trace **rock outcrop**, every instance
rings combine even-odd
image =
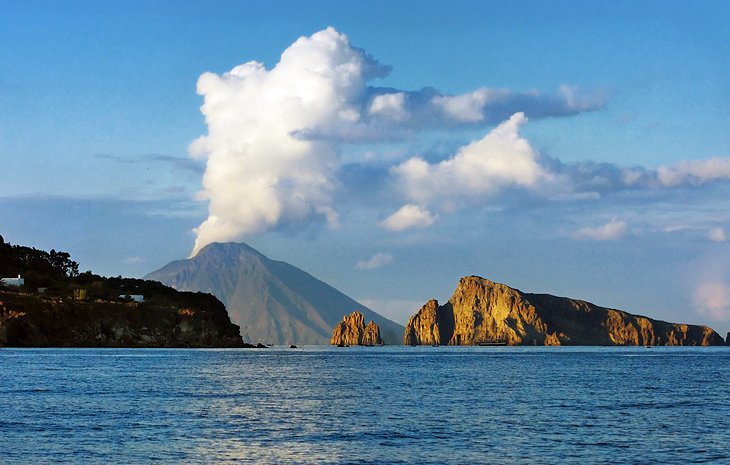
[[[92,300],[56,297],[5,291],[0,291],[0,346],[15,347],[252,347],[242,341],[238,326],[232,324],[223,304],[212,295],[171,291],[167,295],[151,298],[145,302]]]
[[[360,312],[353,312],[349,315],[345,315],[342,320],[334,329],[330,344],[334,345],[343,346],[359,345],[366,346],[382,345],[383,341],[380,335],[380,330],[378,325],[372,321],[365,325],[364,315]]]
[[[436,300],[431,300],[409,319],[404,336],[404,345],[475,345],[481,343],[505,342],[510,345],[723,345],[725,341],[714,330],[705,326],[669,323],[598,306],[583,301],[543,294],[530,294],[475,276],[463,277],[453,295],[448,302],[440,306]]]

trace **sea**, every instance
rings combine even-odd
[[[546,464],[730,464],[730,347],[709,348],[643,347],[359,347],[341,348],[316,346],[293,349],[284,346],[265,349],[206,350],[186,349],[0,349],[0,464]]]

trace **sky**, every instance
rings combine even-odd
[[[527,291],[568,296],[665,320],[710,325],[724,335],[730,328],[730,3],[723,1],[680,2],[662,1],[494,1],[299,1],[0,1],[0,232],[9,243],[69,251],[84,269],[110,276],[143,276],[214,241],[245,241],[271,258],[290,262],[401,324],[429,298],[447,301],[461,276],[475,274]]]

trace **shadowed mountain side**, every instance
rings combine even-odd
[[[430,301],[408,320],[403,344],[471,345],[504,343],[514,345],[723,345],[725,341],[714,331],[706,326],[670,323],[599,306],[583,301],[543,294],[530,294],[475,276],[469,276],[461,279],[454,293],[447,303],[440,307],[435,299]]]
[[[233,322],[239,325],[244,339],[276,344],[327,344],[332,334],[332,330],[340,321],[344,313],[355,311],[362,312],[365,318],[373,320],[380,326],[383,338],[388,344],[399,344],[404,328],[353,300],[336,289],[288,263],[272,260],[244,243],[215,243],[207,246],[191,259],[175,261],[158,270],[147,275],[146,279],[156,280],[180,290],[193,290],[211,293],[224,302]]]

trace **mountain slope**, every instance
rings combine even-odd
[[[191,259],[174,261],[162,268],[149,274],[145,278],[162,282],[179,290],[191,290],[211,293],[224,302],[233,322],[240,326],[244,340],[280,344],[327,344],[334,328],[347,313],[359,311],[379,325],[386,343],[399,344],[404,328],[351,299],[336,289],[288,263],[272,260],[244,243],[215,243],[207,246]]]
[[[472,345],[499,341],[514,345],[724,345],[723,339],[709,327],[705,326],[670,323],[597,306],[588,302],[544,294],[530,294],[475,276],[463,277],[453,295],[445,305],[439,306],[437,301],[431,300],[409,319],[404,336],[404,345],[434,344],[441,345]]]

